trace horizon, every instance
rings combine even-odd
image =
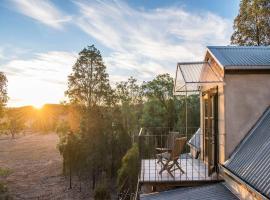
[[[202,59],[207,45],[229,45],[234,18],[237,14],[240,1],[231,0],[224,2],[219,2],[212,0],[197,1],[193,0],[189,1],[185,0],[178,1],[174,0],[166,1],[151,1],[145,2],[141,0],[135,1],[77,1],[38,1],[31,3],[27,0],[13,0],[0,2],[0,26],[6,28],[0,32],[0,68],[8,77],[8,93],[10,98],[7,107],[20,107],[29,105],[40,107],[45,104],[57,104],[65,99],[64,92],[67,88],[67,76],[71,73],[73,65],[79,52],[86,46],[93,44],[100,50],[112,85],[118,82],[127,80],[131,75],[140,82],[153,79],[157,74],[168,73],[172,76],[175,71],[176,63],[180,61],[192,61]]]

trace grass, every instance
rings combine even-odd
[[[7,200],[11,199],[8,194],[8,189],[6,184],[2,182],[0,182],[0,199]],[[4,168],[0,167],[0,177],[5,177],[12,173],[12,171],[10,169],[6,168]]]
[[[7,168],[1,168],[0,166],[0,177],[4,177],[10,175],[12,172],[13,171]]]

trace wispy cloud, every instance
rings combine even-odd
[[[71,17],[67,15],[56,7],[50,0],[11,0],[15,6],[17,11],[41,23],[56,29],[60,29],[64,27],[65,22],[69,21],[93,38],[107,49],[104,59],[110,75],[110,79],[112,83],[125,80],[131,75],[139,79],[139,81],[152,79],[156,75],[160,73],[170,73],[174,75],[176,63],[180,61],[186,61],[199,60],[203,58],[206,45],[224,45],[229,44],[229,40],[232,30],[231,26],[232,22],[215,14],[207,12],[191,12],[182,7],[177,5],[155,9],[142,9],[130,7],[128,4],[122,1],[104,1],[100,0],[82,1],[74,1],[79,11]],[[14,53],[15,49],[11,48],[11,54],[7,48],[0,48],[0,69],[8,74],[9,84],[9,94],[11,98],[11,105],[36,104],[40,99],[44,102],[58,102],[63,96],[63,91],[66,90],[67,75],[71,73],[71,67],[76,60],[75,53],[56,51],[51,51],[44,53],[34,53],[31,49],[25,57],[25,50]]]
[[[38,53],[34,55],[32,59],[15,59],[1,65],[0,66],[1,71],[3,71],[7,74],[9,90],[8,92],[11,99],[9,103],[10,106],[16,105],[39,104],[46,102],[57,102],[64,97],[64,92],[67,88],[67,77],[71,72],[72,66],[75,62],[76,58],[76,54],[75,53],[56,51],[44,53]],[[23,99],[19,102],[15,99]]]
[[[0,47],[0,59],[4,59],[4,52],[3,48]]]
[[[42,23],[57,29],[59,29],[63,28],[63,23],[71,20],[71,17],[64,14],[59,10],[48,0],[34,0],[36,1],[28,0],[12,0],[12,2],[15,6],[16,10],[21,13]]]
[[[52,52],[42,53],[37,53],[33,55],[33,58],[29,59],[15,59],[11,60],[5,64],[4,64],[0,67],[8,74],[15,76],[22,76],[22,75],[35,77],[39,79],[43,77],[45,78],[52,77],[53,77],[58,74],[66,74],[66,73],[71,71],[71,67],[74,62],[76,58],[74,53],[65,52],[57,51],[50,51]],[[58,77],[56,76],[56,81]]]
[[[124,2],[120,1],[112,1],[108,2],[100,1],[81,1],[76,3],[80,11],[80,15],[75,19],[78,26],[89,35],[111,50],[112,52],[105,60],[108,66],[114,69],[120,68],[125,69],[129,69],[130,74],[140,72],[141,78],[152,77],[158,73],[170,72],[174,72],[175,66],[178,61],[186,61],[202,59],[206,45],[224,45],[229,43],[229,36],[231,32],[231,25],[230,21],[208,12],[202,13],[191,13],[178,6],[149,10],[132,8]]]

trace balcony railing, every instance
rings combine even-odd
[[[209,174],[208,167],[201,154],[201,146],[203,135],[198,127],[181,128],[177,130],[173,131],[168,128],[160,127],[161,128],[153,127],[141,128],[139,135],[135,140],[139,144],[140,162],[140,170],[139,181],[142,183],[173,183],[177,182],[181,185],[186,183],[202,181],[208,181],[217,180],[218,177],[216,173]],[[180,145],[184,147],[182,148],[179,154],[176,159],[173,159],[171,155],[176,153],[178,148],[177,137],[179,141],[186,137],[186,142]],[[168,160],[170,161],[168,166],[165,166]]]

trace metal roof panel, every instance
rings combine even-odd
[[[162,200],[166,199],[173,200],[191,200],[189,199],[196,200],[221,200],[219,199],[226,200],[234,200],[239,199],[222,183],[217,183],[219,184],[215,184],[204,186],[194,187],[182,188],[151,194],[145,195],[141,195],[140,198],[142,200]]]
[[[270,106],[243,140],[239,145],[225,164],[225,167],[235,174],[254,188],[261,193],[270,198]]]
[[[268,46],[215,46],[207,46],[208,49],[225,69],[232,69],[230,68],[237,69],[261,69],[259,68],[266,69],[270,69],[270,47]]]

